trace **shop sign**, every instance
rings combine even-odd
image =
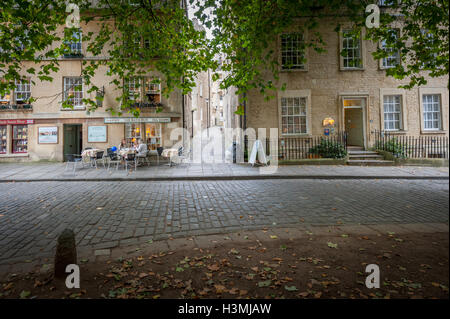
[[[88,141],[89,143],[98,142],[107,142],[107,126],[89,126],[88,129]]]
[[[1,120],[0,118],[0,125],[19,125],[34,124],[34,120],[33,119],[17,120]]]
[[[119,123],[117,124],[124,123],[169,123],[171,122],[171,118],[105,118],[104,121],[106,123]]]
[[[58,142],[58,127],[39,127],[38,132],[38,143],[41,144],[57,144]]]

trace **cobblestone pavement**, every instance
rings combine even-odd
[[[88,247],[94,249],[104,249],[135,244],[145,241],[215,233],[225,233],[245,229],[258,229],[275,226],[357,224],[448,222],[449,182],[444,180],[290,180],[263,180],[257,181],[245,180],[241,181],[152,182],[62,182],[0,183],[0,264],[53,256],[57,235],[68,226],[76,232],[78,247]]]
[[[92,180],[125,180],[148,179],[201,179],[207,177],[215,179],[231,178],[254,177],[276,178],[281,176],[302,177],[316,177],[321,176],[325,178],[340,176],[356,178],[366,177],[425,178],[440,178],[444,179],[449,177],[449,167],[399,166],[358,166],[336,165],[291,165],[279,166],[275,171],[269,166],[269,173],[266,168],[254,167],[248,164],[182,164],[171,167],[162,164],[158,165],[154,163],[149,167],[139,167],[136,172],[131,172],[121,169],[117,170],[113,169],[107,170],[101,166],[97,169],[93,168],[77,168],[74,174],[70,167],[65,171],[66,163],[0,163],[0,182],[21,181],[50,181],[81,180],[85,179]]]

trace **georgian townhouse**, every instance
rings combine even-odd
[[[322,19],[318,30],[326,43],[326,53],[317,53],[312,48],[305,51],[306,62],[302,63],[300,47],[302,42],[308,38],[308,32],[301,34],[288,32],[279,35],[274,44],[279,59],[280,71],[279,87],[286,82],[286,91],[276,91],[276,98],[268,101],[256,90],[247,93],[248,100],[245,104],[245,128],[278,128],[279,137],[284,138],[294,137],[307,139],[313,136],[332,135],[344,131],[348,134],[347,144],[366,148],[374,146],[375,132],[381,131],[400,136],[448,136],[449,92],[447,88],[448,76],[437,78],[429,78],[426,85],[408,90],[398,88],[401,84],[406,84],[408,80],[399,80],[386,76],[385,71],[399,62],[399,52],[391,51],[389,56],[381,61],[375,60],[370,53],[376,50],[377,45],[383,46],[383,43],[375,43],[363,40],[364,34],[358,39],[346,31],[352,26],[343,22],[341,32],[335,32],[336,19]],[[346,52],[345,57],[340,54],[342,49]]]
[[[160,75],[155,72],[131,79],[125,86],[137,101],[141,112],[140,117],[136,118],[131,114],[124,112],[122,116],[112,116],[108,109],[120,110],[120,106],[116,99],[119,95],[118,91],[111,83],[112,77],[108,76],[106,67],[101,66],[93,78],[92,83],[103,89],[103,100],[95,112],[88,112],[82,98],[96,99],[93,93],[88,93],[88,88],[83,82],[81,71],[84,61],[96,59],[109,59],[106,54],[94,56],[87,53],[87,44],[82,35],[91,32],[98,32],[99,24],[91,22],[87,25],[82,23],[74,37],[74,41],[69,44],[71,52],[59,58],[60,70],[51,74],[53,81],[44,83],[36,77],[17,84],[16,89],[0,97],[0,161],[31,161],[44,160],[65,161],[65,154],[79,154],[87,147],[103,149],[113,146],[118,146],[123,138],[130,142],[136,138],[141,138],[151,151],[159,147],[169,148],[182,139],[170,140],[170,134],[174,128],[183,127],[183,103],[185,98],[179,90],[174,90],[167,99],[161,92],[165,85]],[[62,102],[68,100],[74,109],[62,107]],[[146,42],[142,39],[133,45],[145,46]],[[25,62],[25,70],[29,67],[33,66],[31,62]],[[154,78],[160,78],[161,84],[155,84]],[[29,104],[29,97],[37,100]]]

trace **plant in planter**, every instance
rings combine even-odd
[[[398,142],[397,138],[393,138],[383,142],[378,141],[376,144],[376,149],[382,150],[385,151],[392,153],[395,157],[404,159],[408,157],[408,152],[409,151],[405,150],[403,143]]]
[[[317,158],[319,157],[324,158],[330,158],[339,159],[343,158],[348,155],[345,147],[341,144],[337,142],[324,139],[321,139],[320,143],[315,146],[310,148],[308,152],[312,158]]]

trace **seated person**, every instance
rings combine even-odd
[[[128,148],[128,145],[125,139],[122,139],[122,140],[119,146],[119,150],[126,149],[124,148]]]
[[[146,157],[147,155],[148,150],[147,149],[147,145],[143,143],[142,143],[141,139],[137,139],[136,142],[137,146],[136,147],[136,156],[139,157]]]

